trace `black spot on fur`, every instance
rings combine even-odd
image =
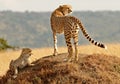
[[[89,38],[89,41],[91,41],[91,38]]]
[[[94,40],[92,40],[92,43],[94,43]]]
[[[89,37],[90,36],[87,36],[87,40]]]
[[[103,44],[100,45],[101,48],[105,48],[105,45]]]
[[[101,44],[99,42],[98,46],[100,47]]]
[[[95,42],[95,45],[97,45],[97,42]]]
[[[85,34],[85,37],[89,36],[87,35],[89,34]]]

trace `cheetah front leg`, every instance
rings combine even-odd
[[[54,46],[54,51],[53,56],[56,56],[58,54],[57,43],[57,38],[56,33],[53,33]]]
[[[16,78],[18,73],[18,68],[16,67],[14,67],[14,73],[13,78]]]
[[[26,61],[28,66],[34,66],[36,64],[32,64],[30,59],[27,59]]]

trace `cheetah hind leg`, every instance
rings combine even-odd
[[[78,62],[78,34],[75,34],[73,38],[74,42],[75,52],[75,57],[74,62]]]
[[[67,37],[66,42],[68,49],[68,55],[67,62],[71,62],[72,61],[73,53],[72,43],[71,42],[69,37],[68,39]]]
[[[74,62],[78,62],[78,45],[75,45],[75,57]]]
[[[68,56],[67,61],[68,62],[72,62],[72,57],[73,55],[72,48],[69,50],[71,50]]]

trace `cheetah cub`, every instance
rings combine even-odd
[[[23,48],[21,53],[20,57],[19,57],[15,60],[11,60],[10,65],[9,66],[10,70],[14,71],[13,79],[14,78],[16,78],[18,73],[18,69],[22,69],[27,66],[32,66],[35,64],[31,64],[30,61],[29,57],[32,55],[32,50],[28,48]]]

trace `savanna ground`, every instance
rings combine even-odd
[[[30,67],[26,67],[25,69],[21,70],[16,79],[13,79],[10,74],[11,72],[9,71],[7,72],[10,60],[13,59],[15,59],[20,55],[21,51],[22,50],[14,51],[0,52],[0,76],[2,76],[2,80],[0,80],[0,84],[43,84],[86,84],[120,84],[120,44],[109,44],[107,45],[108,49],[107,50],[103,49],[90,45],[83,46],[79,46],[79,59],[78,63],[68,63],[63,61],[67,56],[67,48],[62,47],[58,48],[60,53],[58,56],[54,57],[52,56],[53,50],[53,48],[47,48],[37,49],[33,49],[33,56],[31,56],[31,60],[35,65],[36,66]]]

